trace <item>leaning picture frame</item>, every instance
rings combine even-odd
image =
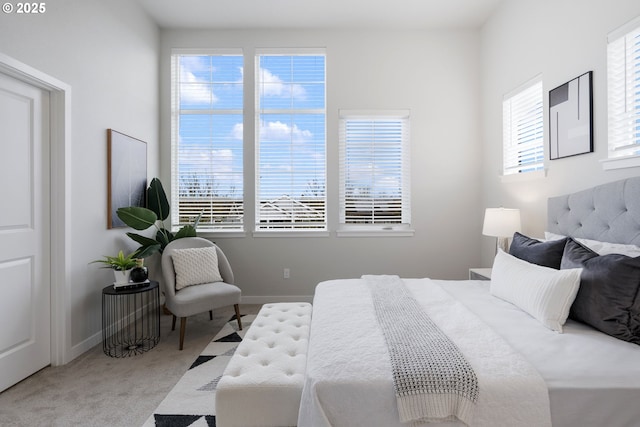
[[[593,141],[593,108],[592,85],[592,70],[556,88],[549,91],[549,150],[551,160],[593,152],[594,148]]]
[[[111,129],[107,129],[108,165],[108,175],[107,180],[108,184],[107,195],[108,193],[107,225],[109,229],[127,226],[116,215],[117,209],[122,207],[135,206],[146,207],[147,171],[147,144],[143,141]]]

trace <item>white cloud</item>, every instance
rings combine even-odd
[[[233,171],[234,155],[232,150],[228,149],[222,149],[220,150],[204,150],[196,152],[190,155],[183,155],[181,159],[181,165],[187,169],[194,168],[198,168],[202,169],[201,165],[214,165],[212,171],[214,176],[223,176],[227,175]]]
[[[304,146],[305,142],[311,141],[313,137],[313,133],[308,130],[300,129],[295,123],[293,127],[279,121],[263,123],[260,129],[260,140],[285,141],[291,141],[298,145],[297,149],[300,149],[308,155],[315,158],[322,158],[322,155],[313,150],[315,148]],[[285,172],[289,173],[294,171],[295,168],[287,161],[281,159],[274,164],[268,163],[261,163],[260,167],[263,172],[272,171]]]
[[[232,131],[232,135],[233,139],[239,140],[243,140],[243,123],[236,123],[233,128]]]
[[[213,166],[210,172],[213,179],[213,183],[219,185],[218,191],[220,191],[222,196],[229,192],[230,194],[232,188],[242,188],[242,176],[233,175],[237,172],[236,161],[233,151],[229,149],[222,149],[220,150],[213,150],[202,152],[200,155],[200,161],[207,162],[205,163]]]
[[[237,195],[238,189],[241,193],[243,186],[243,179],[241,171],[242,165],[238,166],[239,161],[235,156],[233,150],[229,149],[195,151],[187,149],[181,153],[180,166],[184,175],[190,178],[195,175],[197,184],[204,186],[199,188],[200,191],[206,191],[208,181],[212,182],[215,188],[213,189],[221,196],[232,196]],[[209,181],[209,177],[214,179]]]
[[[198,73],[204,71],[209,71],[210,65],[204,62],[201,57],[191,57],[187,56],[182,58],[180,65],[180,81],[188,84],[189,90],[184,90],[181,94],[181,98],[189,103],[206,104],[213,104],[217,102],[218,98],[213,91],[211,86],[206,80],[197,78]],[[279,77],[267,69],[261,67],[260,72],[260,79],[263,83],[262,88],[262,95],[267,97],[290,98],[292,97],[299,100],[305,100],[307,95],[305,88],[302,85],[294,83],[286,83]],[[239,67],[240,75],[238,82],[243,82],[244,67]]]
[[[310,140],[313,135],[311,131],[301,129],[296,125],[294,123],[293,127],[279,121],[274,122],[268,122],[260,127],[260,138],[262,139],[275,140],[290,139],[294,142],[304,142]]]
[[[212,161],[214,165],[214,170],[213,174],[216,181],[227,180],[228,182],[230,174],[234,171],[234,156],[232,150],[226,149],[222,150],[212,150],[211,153]]]
[[[368,194],[369,190],[373,192],[375,196],[399,194],[401,186],[400,178],[396,173],[390,172],[371,163],[351,167],[349,171],[349,181],[356,183],[353,194],[360,195]]]
[[[212,90],[211,85],[206,84],[206,81],[197,78],[195,74],[199,71],[207,70],[209,66],[203,62],[200,57],[183,57],[180,65],[180,81],[187,84],[188,89],[181,92],[181,99],[190,103],[205,104],[211,104],[216,103],[218,99]]]
[[[385,190],[391,192],[398,191],[401,185],[399,177],[395,176],[386,176],[380,178],[376,180],[376,188],[380,190]]]
[[[261,67],[260,72],[260,80],[262,83],[262,95],[268,96],[288,98],[293,97],[297,99],[306,99],[306,91],[303,86],[296,84],[286,84],[276,75],[272,73],[267,69]]]

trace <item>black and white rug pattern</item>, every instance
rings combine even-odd
[[[147,420],[143,427],[188,427],[215,427],[215,397],[216,387],[228,363],[256,315],[241,315],[243,330],[239,331],[235,316],[225,324],[190,367],[187,371]]]

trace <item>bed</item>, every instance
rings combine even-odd
[[[506,254],[497,254],[492,281],[450,281],[423,279],[402,279],[389,276],[377,276],[322,282],[316,287],[305,380],[298,421],[298,426],[455,426],[468,424],[478,426],[552,425],[556,427],[640,426],[640,257],[640,249],[634,246],[640,244],[640,178],[631,178],[548,200],[548,238],[540,240],[518,236],[534,248],[534,255],[545,257],[562,242],[562,268],[558,270]],[[439,331],[450,335],[449,339],[473,369],[479,389],[471,419],[457,416],[407,419],[398,394],[398,341],[392,344],[395,331],[424,326],[426,322],[414,312],[381,311],[380,305],[387,296],[371,289],[387,289],[400,283],[407,296],[426,312]],[[524,303],[499,294],[499,283],[526,287],[537,274],[557,275],[556,271],[564,273],[562,294],[546,293],[551,305],[567,305],[565,319],[551,316],[552,324]],[[616,283],[610,288],[624,296],[608,295],[614,308],[605,307],[604,315],[590,305],[594,297],[592,280],[611,277]],[[624,264],[626,275],[601,271],[604,263]],[[624,326],[618,320],[600,325],[598,316],[624,316]],[[522,242],[514,240],[514,247],[523,248]],[[531,276],[517,274],[522,271],[531,272]],[[564,286],[577,281],[579,286]],[[567,236],[577,239],[562,240]]]

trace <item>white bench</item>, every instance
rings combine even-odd
[[[216,425],[220,427],[271,427],[296,426],[302,390],[304,382],[312,306],[308,303],[276,303],[263,306],[236,350],[217,385],[215,401],[216,413]]]

